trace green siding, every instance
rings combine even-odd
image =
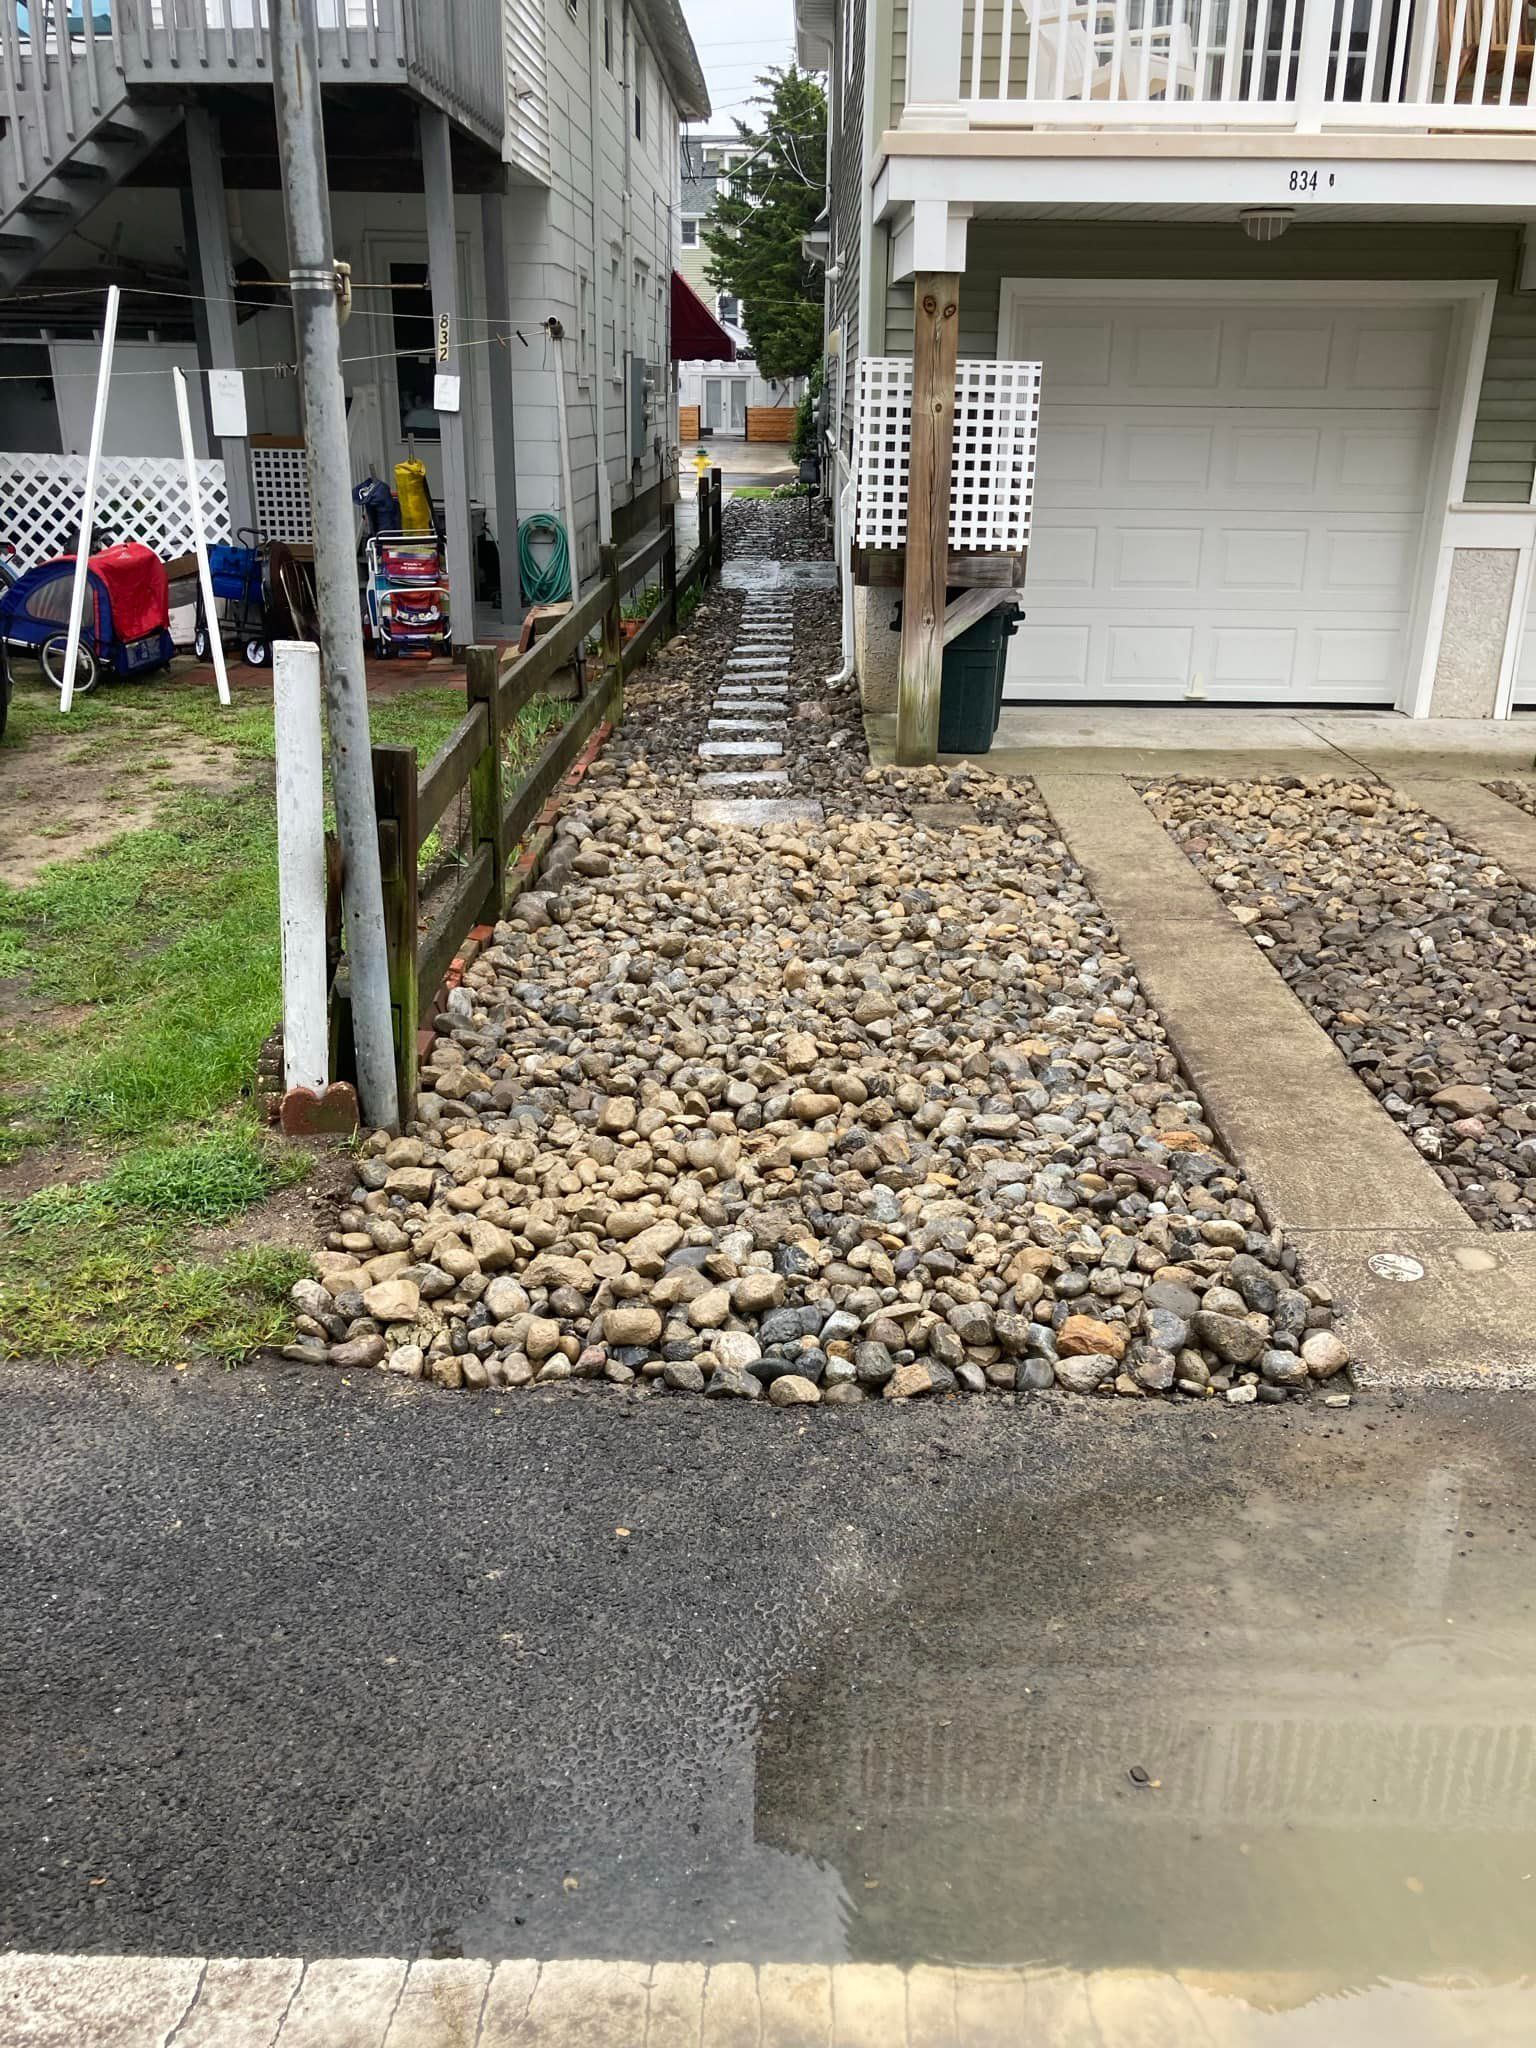
[[[1005,276],[1361,281],[1429,279],[1492,279],[1499,287],[1465,495],[1479,502],[1529,502],[1536,465],[1536,296],[1515,294],[1512,287],[1519,254],[1518,229],[1463,224],[1299,226],[1277,243],[1256,244],[1235,225],[1062,225],[985,221],[971,226],[960,304],[960,352],[983,357],[996,354],[1000,283]],[[888,287],[884,352],[909,353],[912,345],[912,287],[910,281]]]

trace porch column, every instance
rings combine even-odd
[[[194,324],[202,368],[239,368],[234,272],[221,159],[215,122],[205,107],[190,105],[185,116],[190,192],[188,215],[196,266],[193,284],[204,296]],[[247,439],[227,438],[218,443],[225,466],[230,532],[255,525]],[[210,401],[206,379],[200,379],[205,416],[211,429]]]
[[[495,483],[496,531],[501,573],[501,614],[504,621],[519,623],[523,609],[517,571],[517,491],[515,425],[511,349],[513,341],[504,234],[507,197],[502,191],[489,191],[482,196],[482,241],[490,340],[488,351],[492,459]]]
[[[436,372],[461,377],[458,410],[439,413],[440,440],[453,644],[456,650],[474,642],[474,573],[463,405],[465,395],[460,348],[461,303],[449,123],[443,111],[423,105],[418,111],[426,209],[429,277],[437,351]],[[443,356],[441,342],[445,315],[447,319],[447,353]]]
[[[934,131],[965,130],[970,123],[961,102],[961,44],[966,0],[909,0],[907,26],[907,97],[900,116],[901,128]]]
[[[958,272],[919,270],[915,276],[914,362],[898,701],[896,760],[901,766],[933,762],[937,752],[948,563],[955,378],[958,344]]]

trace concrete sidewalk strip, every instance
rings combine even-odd
[[[1310,1981],[1228,1976],[1217,1989],[1170,1971],[963,1967],[578,1959],[535,1961],[352,1959],[223,1959],[19,1955],[0,1957],[0,2045],[13,2048],[288,2048],[299,2041],[371,2048],[1254,2048],[1261,2041],[1292,2048],[1333,2048],[1340,2038],[1333,2001],[1312,2001]],[[1414,1986],[1415,2047],[1526,2039],[1524,1999]],[[1402,2040],[1391,1985],[1362,1997],[1351,2040]]]
[[[1463,779],[1438,779],[1393,774],[1391,784],[1436,819],[1468,847],[1487,856],[1523,887],[1536,889],[1536,818],[1480,783]]]
[[[193,2006],[175,2036],[174,2048],[271,2048],[300,1986],[304,1966],[299,1958],[217,1958],[209,1961]]]
[[[476,2040],[495,1966],[486,1960],[448,1960],[420,1959],[412,1964],[382,2048],[459,2048]],[[174,2048],[182,2048],[180,2036]]]
[[[1332,1288],[1342,1305],[1345,1334],[1362,1380],[1536,1385],[1529,1331],[1536,1326],[1536,1261],[1519,1239],[1481,1233],[1404,1133],[1353,1073],[1342,1054],[1127,783],[1119,777],[1036,774],[1039,793],[1118,934],[1222,1145],[1248,1178],[1266,1217],[1296,1242],[1307,1276]],[[1407,1282],[1369,1264],[1381,1254],[1406,1255],[1425,1270]]]
[[[403,1960],[380,1958],[326,1958],[308,1964],[278,2036],[282,2048],[382,2048],[403,1992],[408,1967]]]

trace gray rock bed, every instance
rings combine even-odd
[[[1509,781],[1496,781],[1485,785],[1496,795],[1536,817],[1536,783]]]
[[[448,1000],[410,1134],[368,1140],[351,1199],[295,1297],[299,1325],[288,1355],[477,1389],[605,1380],[634,1397],[678,1392],[794,1406],[953,1393],[1004,1399],[1042,1390],[1277,1403],[1332,1381],[1348,1362],[1326,1290],[1309,1285],[1218,1147],[1112,932],[1030,784],[968,771],[870,769],[855,688],[822,684],[838,663],[836,597],[797,591],[787,756],[794,787],[825,805],[824,824],[745,830],[694,823],[698,742],[743,603],[724,590],[626,691],[626,721],[567,808],[547,867]],[[727,551],[769,554],[792,505],[728,505]]]
[[[1370,780],[1281,778],[1245,783],[1162,781],[1141,785],[1149,806],[1246,927],[1360,1076],[1478,1223],[1495,1230],[1536,1227],[1536,899],[1487,857],[1457,843],[1446,828],[1389,787]]]

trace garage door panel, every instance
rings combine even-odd
[[[1210,632],[1209,672],[1212,683],[1266,696],[1286,692],[1295,669],[1297,635],[1294,629],[1279,627],[1229,626],[1217,626]]]
[[[1368,528],[1359,530],[1331,528],[1320,537],[1321,583],[1326,591],[1368,598],[1386,595],[1394,604],[1414,568],[1417,548],[1417,533]]]
[[[1313,399],[1328,389],[1333,338],[1331,325],[1322,317],[1259,321],[1246,317],[1233,321],[1232,350],[1236,393],[1244,400],[1260,404],[1275,402],[1275,394],[1296,392]]]
[[[1216,536],[1222,586],[1230,591],[1240,589],[1261,592],[1269,599],[1277,592],[1300,594],[1305,585],[1309,536],[1305,529],[1229,528]]]
[[[1163,528],[1147,526],[1119,528],[1113,577],[1115,590],[1136,593],[1144,590],[1193,592],[1200,584],[1203,534],[1199,528]]]
[[[1399,694],[1450,324],[1442,308],[1279,304],[1066,304],[1018,322],[1014,352],[1045,359],[1037,496],[1022,629],[1009,652],[1008,698],[1102,696],[1149,703],[1201,694],[1214,701],[1394,702]]]
[[[1027,563],[1028,586],[1032,596],[1061,591],[1089,590],[1094,586],[1099,535],[1097,527],[1061,525],[1034,534],[1031,540]]]

